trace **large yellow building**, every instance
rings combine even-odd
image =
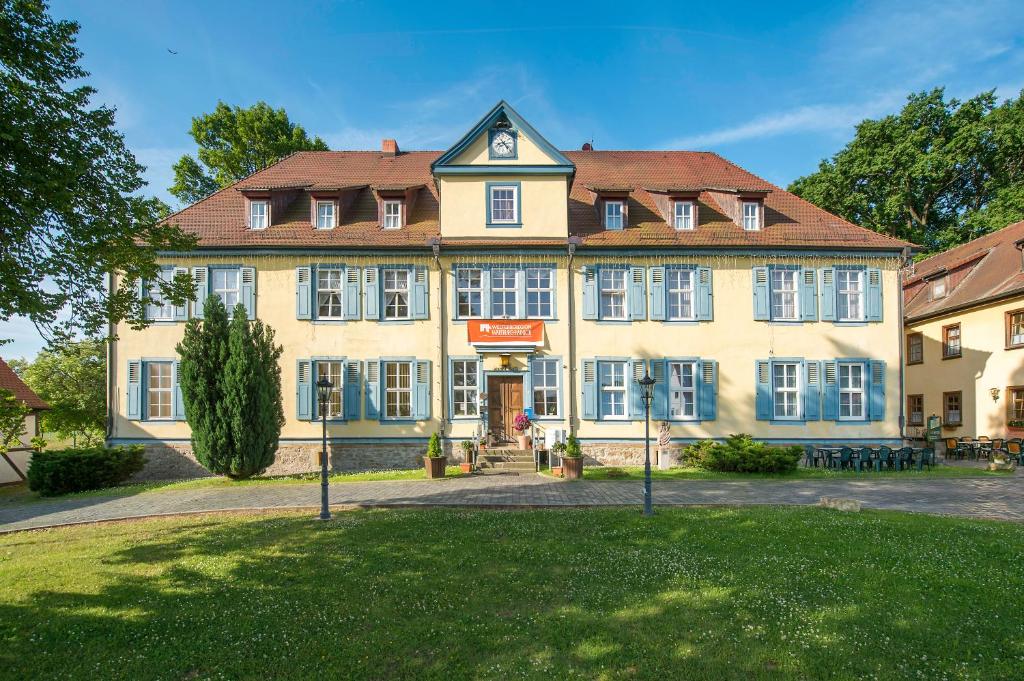
[[[907,274],[904,284],[906,327],[905,349],[906,363],[907,435],[921,437],[929,415],[942,417],[942,436],[1024,437],[1024,257],[1024,222],[1020,222],[918,263]]]
[[[162,254],[167,274],[191,272],[199,301],[213,293],[273,326],[282,345],[286,422],[274,472],[309,469],[321,434],[313,385],[321,375],[342,386],[327,409],[334,469],[413,466],[431,432],[440,432],[449,445],[486,430],[498,439],[508,438],[514,414],[529,410],[545,431],[575,433],[592,461],[639,462],[643,445],[643,407],[635,382],[648,370],[657,380],[652,418],[669,423],[672,438],[679,443],[745,431],[768,442],[899,442],[902,405],[900,275],[907,244],[845,222],[709,152],[557,150],[503,101],[446,152],[403,152],[389,139],[380,151],[300,152],[183,210],[171,219],[200,238],[195,252]],[[149,444],[151,475],[180,475],[194,466],[188,454],[189,433],[176,383],[175,346],[189,317],[202,316],[202,302],[178,309],[155,300],[145,330],[120,327],[112,352],[111,441]]]

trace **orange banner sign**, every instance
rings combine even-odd
[[[544,322],[540,320],[468,320],[467,325],[469,343],[475,346],[529,346],[534,347],[543,345]]]

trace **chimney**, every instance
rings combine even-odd
[[[382,152],[385,157],[395,157],[399,152],[398,146],[395,139],[382,139]]]
[[[593,146],[591,142],[585,142],[582,146],[582,151],[593,151]]]

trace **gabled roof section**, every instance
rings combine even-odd
[[[50,408],[49,405],[31,390],[5,361],[0,358],[0,389],[5,389],[11,392],[15,398],[25,403],[28,408],[35,410],[46,410]]]
[[[501,100],[452,146],[433,162],[430,169],[436,174],[464,170],[467,166],[453,163],[470,145],[500,121],[507,120],[514,128],[524,132],[531,142],[541,149],[551,161],[550,165],[543,166],[549,171],[560,170],[565,174],[572,174],[575,169],[574,164],[535,129],[505,100]]]

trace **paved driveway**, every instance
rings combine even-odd
[[[1024,521],[1024,476],[1004,478],[972,478],[917,480],[881,479],[876,480],[722,481],[654,481],[655,505],[776,504],[801,505],[816,503],[821,496],[839,496],[860,500],[865,507],[872,508]],[[530,507],[638,505],[642,502],[642,484],[638,481],[591,481],[569,482],[529,474],[520,476],[473,476],[435,481],[409,481],[342,483],[331,485],[331,505],[372,506],[425,506]],[[167,491],[150,491],[128,496],[57,499],[0,505],[0,532],[57,525],[165,514],[244,509],[318,508],[319,484],[306,483]]]

